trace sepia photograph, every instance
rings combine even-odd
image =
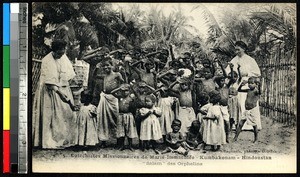
[[[33,2],[32,7],[32,151],[32,172],[49,173],[296,173],[297,141],[297,112],[296,105],[297,95],[296,80],[297,64],[296,3],[148,3],[68,2]]]

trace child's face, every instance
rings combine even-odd
[[[124,90],[123,93],[126,98],[128,95],[130,95],[130,91],[128,90]]]
[[[183,65],[185,66],[189,66],[191,61],[190,60],[189,58],[184,58],[183,61]]]
[[[152,100],[150,98],[146,97],[145,100],[145,104],[147,108],[152,108],[154,104]]]
[[[188,90],[189,87],[187,83],[180,83],[180,88],[185,91]]]
[[[194,130],[198,132],[200,128],[200,123],[198,122],[192,122],[191,128],[192,126]]]
[[[147,70],[150,70],[154,68],[154,64],[152,63],[146,63],[145,66]]]
[[[106,73],[110,73],[112,68],[112,66],[109,62],[105,62],[104,64],[103,62],[103,68]]]
[[[225,84],[225,78],[221,78],[223,79],[220,79],[219,84],[220,87],[223,87]]]
[[[206,67],[210,67],[210,63],[209,62],[204,60],[202,63],[203,67],[208,68]]]
[[[179,131],[181,127],[180,125],[174,124],[176,125],[172,125],[172,129],[174,133],[180,132]]]
[[[139,92],[142,93],[146,92],[146,87],[142,86],[139,87]]]
[[[167,76],[168,79],[173,82],[176,81],[177,77],[176,78],[176,74],[172,74],[170,72]]]
[[[248,80],[248,85],[249,89],[253,90],[256,86],[256,82],[255,84],[254,80]]]
[[[205,70],[203,74],[204,74],[204,78],[206,79],[210,79],[212,74],[211,73],[209,70]]]

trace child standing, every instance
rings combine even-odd
[[[200,123],[201,127],[200,128],[200,132],[203,136],[204,127],[204,123],[203,118],[206,117],[208,110],[212,105],[209,101],[209,96],[206,94],[201,94],[203,95],[199,95],[204,99],[201,99],[199,111],[198,109],[199,114],[198,112],[197,117],[197,119]]]
[[[170,85],[170,90],[174,92],[177,96],[179,100],[179,106],[178,119],[181,121],[182,125],[180,131],[185,137],[188,130],[191,125],[192,121],[196,120],[196,116],[193,108],[194,104],[194,99],[192,95],[192,87],[190,81],[182,78]],[[172,90],[171,88],[178,83],[179,83],[179,91],[177,90]]]
[[[158,106],[161,109],[162,113],[162,114],[159,120],[162,133],[165,142],[166,136],[166,135],[172,131],[171,125],[173,120],[175,119],[175,113],[173,109],[175,102],[176,97],[170,97],[168,93],[168,89],[166,87],[162,86],[159,90],[160,92],[160,96],[157,107]]]
[[[214,78],[213,74],[209,68],[203,68],[203,72],[204,78],[196,78],[196,81],[200,81],[201,82],[200,87],[198,92],[203,92],[207,94],[216,89],[216,83],[214,81],[215,78]],[[201,99],[200,97],[199,99]]]
[[[257,109],[254,109],[257,105],[261,92],[260,88],[260,84],[254,77],[250,77],[248,80],[248,85],[249,89],[242,89],[242,88],[246,83],[245,81],[241,83],[241,84],[238,89],[239,92],[247,92],[247,95],[245,103],[245,108],[246,110],[243,115],[240,121],[237,129],[236,134],[234,138],[234,141],[236,141],[238,137],[245,122],[247,122],[247,124],[253,126],[254,135],[254,139],[253,143],[255,143],[257,140],[258,133],[257,126],[257,118],[259,115],[259,111],[258,113]]]
[[[81,94],[81,106],[78,115],[78,145],[83,146],[93,146],[97,144],[98,142],[97,130],[96,113],[96,106],[95,106],[91,104],[92,100],[92,95],[87,92],[89,91],[82,91]]]
[[[108,141],[111,136],[115,135],[116,125],[116,120],[117,120],[119,116],[118,99],[111,92],[115,89],[119,87],[124,81],[120,73],[112,71],[113,66],[111,58],[107,57],[103,62],[102,65],[104,73],[105,73],[103,77],[103,89],[100,95],[100,100],[97,109],[97,113],[98,133],[98,137],[101,142],[101,146],[106,147],[106,141]]]
[[[221,98],[220,94],[216,91],[214,91],[210,93],[210,101],[212,105],[208,110],[206,117],[205,117],[203,122],[204,122],[203,140],[206,146],[207,145],[211,145],[213,151],[215,151],[219,150],[221,145],[226,143],[226,139],[224,127],[224,122],[219,104]]]
[[[184,142],[184,137],[180,131],[181,125],[181,121],[177,119],[174,119],[172,123],[172,132],[168,133],[166,136],[167,148],[163,151],[160,153],[163,154],[170,152],[175,152],[180,154],[187,155],[188,153],[188,149],[185,147]]]
[[[230,72],[228,77],[230,78],[231,84],[229,87],[228,105],[228,109],[230,117],[230,130],[232,130],[233,125],[235,125],[235,129],[236,128],[239,122],[239,114],[240,114],[238,98],[238,90],[237,92],[238,86],[238,77],[239,79],[237,72],[233,71],[233,66],[231,63],[230,66],[231,72]],[[239,68],[238,69],[239,71]]]
[[[118,144],[120,148],[120,150],[124,150],[125,148],[125,137],[127,137],[128,141],[128,149],[132,151],[133,151],[132,144],[132,139],[138,137],[137,132],[135,121],[135,119],[133,115],[134,110],[133,109],[134,97],[135,96],[130,94],[130,85],[128,84],[123,84],[118,88],[111,92],[113,93],[117,93],[115,92],[121,91],[121,93],[119,99],[119,116],[117,120],[117,124],[116,135]]]
[[[152,148],[157,154],[158,152],[156,148],[156,141],[161,139],[162,135],[158,118],[162,115],[160,108],[154,106],[156,99],[154,95],[147,95],[145,98],[145,107],[144,107],[139,110],[140,118],[142,119],[141,124],[140,135],[140,139],[142,142],[142,150],[151,148],[150,147],[152,144]]]

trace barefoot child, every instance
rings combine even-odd
[[[117,127],[116,131],[117,143],[121,151],[125,149],[125,137],[127,137],[128,141],[128,149],[132,151],[133,151],[132,144],[132,139],[138,137],[137,132],[135,121],[133,114],[134,110],[133,109],[134,98],[135,99],[134,95],[130,94],[130,85],[128,84],[123,84],[118,88],[111,92],[113,93],[117,93],[115,92],[121,91],[121,93],[119,99],[119,116],[117,120]]]
[[[204,117],[204,121],[203,140],[205,144],[205,145],[209,145],[211,146],[213,151],[215,151],[219,150],[221,145],[226,143],[226,139],[224,127],[224,121],[222,115],[221,109],[219,105],[219,101],[221,100],[221,96],[220,95],[217,91],[214,91],[210,93],[210,101],[212,105],[208,110],[206,117]],[[205,148],[205,147],[206,146],[202,147]]]
[[[176,98],[174,97],[169,96],[168,89],[164,86],[157,90],[160,92],[160,96],[157,107],[158,106],[162,111],[162,114],[159,120],[162,133],[164,141],[166,140],[166,135],[172,131],[171,125],[173,120],[175,119],[175,112],[173,109],[175,103],[176,105]]]
[[[139,112],[139,108],[140,109],[144,107],[145,107],[145,97],[152,94],[155,90],[154,88],[146,84],[146,83],[142,81],[132,86],[136,86],[137,87],[133,87],[132,90],[133,91],[135,96],[136,96],[135,103],[135,119],[138,136],[140,136],[141,120]],[[141,150],[142,148],[142,143],[140,139],[139,141],[139,146]]]
[[[257,80],[253,77],[250,77],[248,80],[248,85],[249,89],[242,89],[242,88],[246,83],[247,82],[242,82],[238,89],[239,92],[247,92],[247,95],[245,103],[245,108],[246,110],[243,115],[239,123],[236,134],[234,138],[234,141],[236,141],[238,137],[245,122],[247,122],[247,124],[253,126],[254,135],[254,139],[253,143],[255,143],[257,140],[258,133],[257,126],[257,116],[259,116],[259,112],[256,111],[256,109],[254,109],[257,105],[261,92],[260,87],[260,83],[256,81]]]
[[[194,102],[192,94],[192,87],[190,81],[182,78],[170,85],[170,90],[175,93],[176,93],[179,100],[179,105],[178,119],[181,121],[182,125],[180,131],[185,137],[188,130],[191,125],[192,121],[196,120],[196,116],[193,108],[194,104]],[[171,88],[177,83],[179,83],[179,91],[177,90],[172,90]]]
[[[232,129],[233,125],[235,125],[235,129],[236,128],[239,122],[239,115],[240,109],[239,111],[238,93],[238,83],[241,78],[239,76],[237,72],[233,71],[233,64],[229,64],[230,66],[231,71],[228,76],[231,82],[231,84],[229,87],[228,105],[228,109],[230,117],[230,132]],[[239,67],[238,70],[239,72]]]
[[[92,95],[87,92],[89,91],[82,91],[81,94],[81,102],[82,104],[79,111],[78,116],[78,145],[83,146],[95,146],[98,142],[97,130],[96,113],[96,106],[92,105],[91,103],[92,99]]]
[[[198,120],[194,120],[192,123],[188,133],[187,134],[186,140],[187,146],[191,149],[193,149],[200,150],[201,146],[203,143],[202,134],[200,133],[200,129],[201,125],[199,121]]]
[[[158,153],[156,145],[156,141],[162,139],[162,135],[159,122],[158,117],[160,117],[162,113],[160,109],[160,108],[154,106],[156,101],[156,99],[154,95],[147,95],[145,98],[145,107],[144,107],[139,110],[140,118],[142,119],[141,123],[140,134],[140,139],[142,142],[142,150],[151,148],[150,147],[150,145],[152,145],[152,149],[157,153]]]
[[[98,133],[98,137],[101,142],[101,146],[105,147],[106,145],[106,141],[108,141],[110,137],[114,135],[115,134],[116,126],[116,120],[118,119],[119,115],[118,100],[111,92],[115,89],[119,87],[124,81],[120,73],[114,72],[112,70],[113,66],[112,61],[110,58],[105,58],[105,59],[102,64],[103,70],[105,74],[103,77],[103,89],[100,95],[100,100],[97,109],[97,113]]]
[[[188,154],[188,150],[183,143],[184,143],[184,139],[185,140],[182,134],[181,132],[180,134],[181,122],[181,121],[177,119],[174,119],[172,123],[172,132],[171,132],[166,135],[166,139],[167,147],[165,150],[160,153],[163,154],[170,152],[175,152],[180,154],[187,155]]]

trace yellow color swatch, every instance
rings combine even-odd
[[[10,130],[10,88],[3,88],[3,130]]]

